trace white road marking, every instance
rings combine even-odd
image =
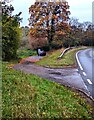
[[[86,76],[87,76],[83,69],[83,67],[82,67],[78,58],[78,53],[80,52],[79,50],[76,54],[76,58],[79,66],[82,71],[83,75]],[[90,79],[87,79],[88,82],[91,86],[93,84]],[[90,96],[90,94],[91,94],[88,88],[85,83],[84,83],[87,90],[88,90]],[[94,58],[94,53],[93,51],[92,57]],[[92,97],[92,96],[91,95],[91,97]]]
[[[88,83],[91,84],[93,83],[89,80],[91,79],[87,79]]]
[[[79,61],[78,56],[79,50],[76,54],[76,58],[79,66],[82,71],[83,69]]]
[[[83,72],[83,75],[86,76],[86,74],[87,73]]]

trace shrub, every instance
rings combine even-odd
[[[22,33],[21,30],[19,23],[19,21],[22,19],[18,16],[20,16],[21,12],[18,14],[14,16],[11,15],[11,14],[14,10],[13,6],[12,5],[8,6],[9,5],[5,2],[2,2],[2,50],[3,56],[2,54],[3,60],[8,60],[8,61],[17,57],[17,50],[19,46],[21,34]]]

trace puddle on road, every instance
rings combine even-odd
[[[52,72],[49,74],[61,75],[61,73],[59,72]]]

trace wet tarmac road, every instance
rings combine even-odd
[[[90,49],[82,50],[77,53],[77,58],[78,56],[77,60],[78,58],[79,73],[81,74],[82,78],[83,79],[86,86],[89,91],[91,96],[94,98],[94,56],[93,52],[94,54],[94,49],[92,48]]]

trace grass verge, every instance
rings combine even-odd
[[[23,49],[18,49],[17,54],[19,59],[22,59],[30,56],[37,55],[37,52],[26,48],[21,48]]]
[[[52,53],[47,56],[46,56],[42,59],[36,63],[38,65],[51,67],[56,68],[64,67],[64,66],[68,67],[71,66],[75,66],[75,62],[76,64],[75,59],[75,55],[77,51],[87,48],[85,47],[78,47],[80,48],[75,48],[71,50],[70,50],[66,53],[65,54],[61,59],[57,59],[61,52],[61,51],[65,50],[63,49],[57,50],[52,52]]]
[[[2,109],[3,107],[2,117],[7,119],[10,118],[34,118],[74,118],[78,119],[79,118],[84,119],[93,118],[92,114],[93,108],[87,103],[85,99],[81,98],[78,94],[58,84],[39,77],[31,74],[25,74],[25,73],[13,70],[11,66],[14,64],[7,62],[3,62],[2,71],[2,76],[3,80],[2,81]]]

